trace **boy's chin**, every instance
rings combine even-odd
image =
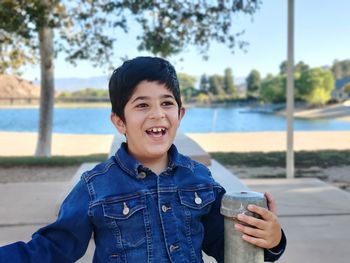
[[[171,143],[168,147],[168,145],[156,146],[150,148],[152,149],[149,149],[149,155],[154,156],[159,156],[159,157],[164,155],[167,154],[168,151],[171,145]]]

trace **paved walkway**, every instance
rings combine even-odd
[[[263,180],[242,180],[248,187],[256,191],[270,191],[278,201],[279,213],[279,218],[288,238],[288,247],[286,252],[279,262],[294,263],[304,262],[313,263],[327,263],[332,262],[347,263],[350,257],[349,245],[350,241],[350,194],[315,179],[265,179]],[[66,186],[64,183],[13,183],[0,185],[0,245],[6,244],[20,240],[28,241],[32,233],[40,227],[53,221],[56,215],[56,206],[57,200]],[[78,262],[90,262],[93,250],[92,244],[85,257]]]

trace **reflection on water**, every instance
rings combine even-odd
[[[226,107],[222,108],[206,108],[188,108],[179,129],[184,132],[197,132],[201,133],[214,132],[239,132],[262,131],[281,131],[286,130],[286,121],[285,117],[271,114],[264,114],[256,112],[247,113],[247,108]],[[116,131],[109,119],[110,113],[110,108],[57,108],[54,112],[54,124],[53,131],[57,133],[100,134],[111,134]],[[0,109],[0,131],[15,131],[36,132],[38,125],[38,109]],[[315,120],[295,119],[294,126],[296,130],[304,131],[319,130],[350,130],[350,122],[345,122],[329,119],[319,119]]]

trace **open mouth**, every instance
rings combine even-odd
[[[153,127],[151,128],[146,130],[146,133],[149,135],[157,137],[162,136],[166,134],[166,128],[160,127]]]

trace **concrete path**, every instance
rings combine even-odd
[[[279,262],[294,263],[304,262],[313,263],[327,263],[332,262],[347,263],[350,256],[349,246],[350,242],[350,194],[315,179],[296,179],[292,180],[282,179],[265,179],[253,180],[247,179],[242,182],[253,190],[262,192],[270,191],[277,200],[279,217],[288,239],[287,251]],[[65,186],[61,183],[14,183],[0,185],[0,245],[6,244],[20,240],[28,241],[34,231],[48,223],[53,221],[56,215],[55,205]],[[79,261],[80,263],[91,262],[93,251],[93,243],[84,258]]]
[[[350,194],[316,179],[248,179],[242,181],[253,190],[262,192],[266,191],[270,191],[278,202],[278,214],[283,228],[287,236],[287,250],[279,262],[284,263],[300,262],[315,263],[327,263],[331,262],[344,263],[348,263],[350,256],[349,243],[350,245]]]

